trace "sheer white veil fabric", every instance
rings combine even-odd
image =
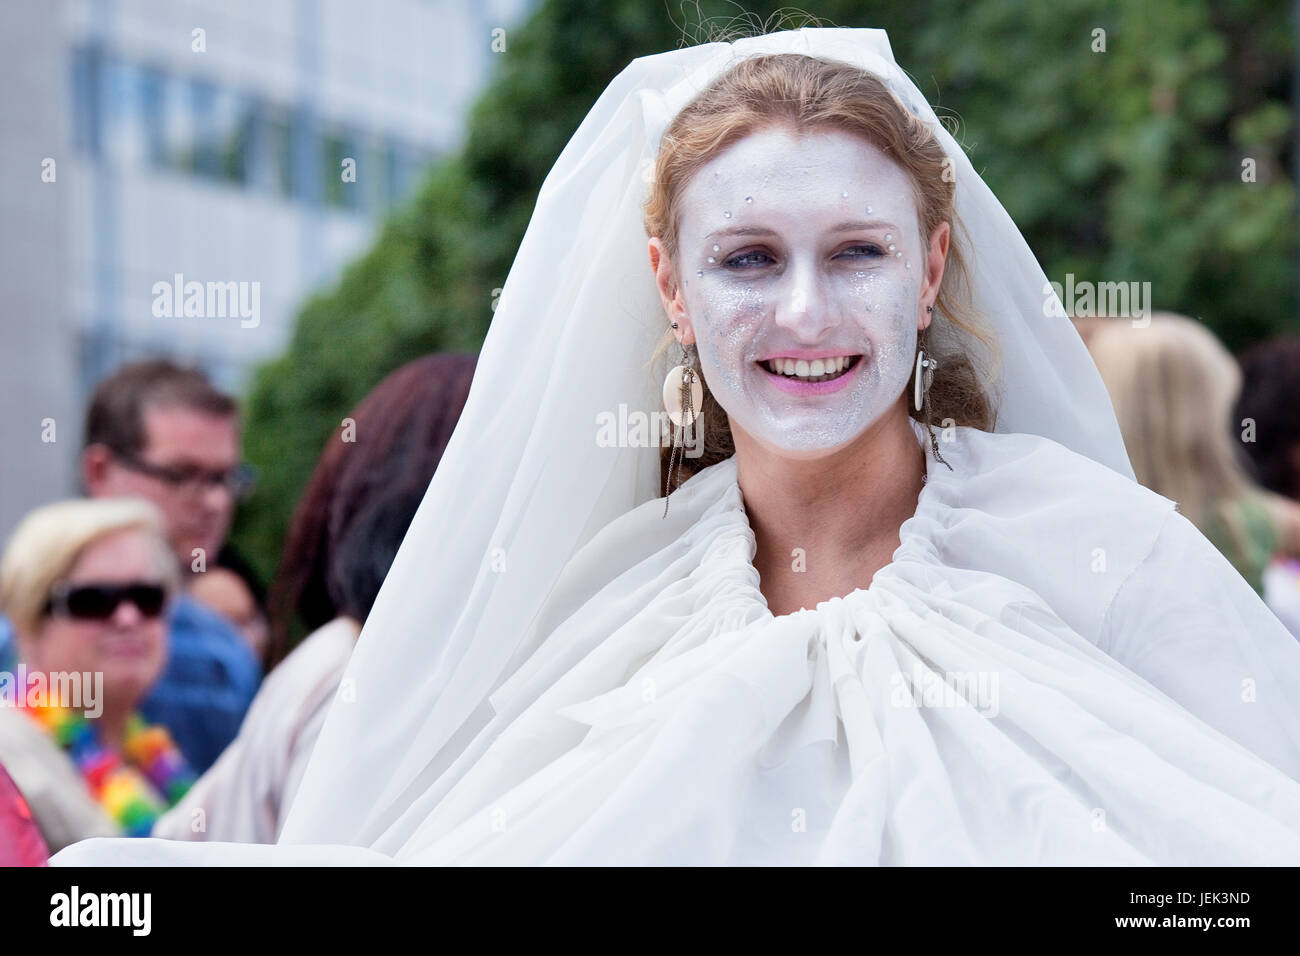
[[[537,616],[569,558],[604,525],[661,492],[657,448],[601,447],[597,441],[598,415],[658,411],[664,368],[650,361],[667,325],[649,264],[641,211],[659,139],[674,114],[736,61],[757,54],[798,53],[850,63],[883,78],[908,108],[934,127],[954,166],[958,214],[967,231],[974,304],[990,321],[1001,351],[998,431],[1041,434],[1132,478],[1113,410],[1098,374],[1016,226],[904,72],[896,65],[884,31],[819,27],[692,47],[635,60],[611,82],[563,151],[540,191],[534,213],[502,291],[464,413],[367,622],[281,835],[281,843],[346,843],[396,854],[456,774],[444,772],[491,713],[487,698],[546,636],[535,630]]]

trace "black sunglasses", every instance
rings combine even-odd
[[[130,601],[144,617],[153,618],[159,616],[163,611],[168,595],[167,589],[162,585],[143,582],[122,584],[89,584],[63,588],[56,591],[47,602],[44,609],[46,614],[57,613],[76,619],[89,620],[105,620],[111,617],[123,601]]]

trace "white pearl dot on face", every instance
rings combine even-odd
[[[886,234],[885,239],[887,242],[892,241],[892,234]]]
[[[701,277],[704,275],[703,274],[702,270],[697,270],[697,277]]]
[[[843,198],[847,198],[849,194],[845,191],[841,193],[841,197]]]
[[[902,255],[901,251],[897,252],[895,252],[895,257],[901,257]]]
[[[716,244],[712,247],[714,252],[720,251],[720,246]]]
[[[746,204],[747,203],[752,203],[753,201],[753,197],[748,195],[745,199]]]
[[[714,257],[710,256],[707,261],[710,263],[714,263],[716,261]]]
[[[908,270],[909,269],[911,268],[911,264],[910,260],[905,262],[905,266]]]
[[[866,213],[870,215],[873,211],[872,207],[869,204],[866,208]]]
[[[724,211],[723,216],[724,214],[724,218],[731,218],[731,212],[729,211]]]
[[[894,244],[890,244],[889,246],[888,244],[888,251],[895,251],[896,247]]]

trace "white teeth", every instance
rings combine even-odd
[[[785,358],[777,358],[768,360],[764,363],[768,370],[776,374],[814,381],[836,377],[844,372],[852,362],[853,356],[842,355],[823,359],[809,360]]]

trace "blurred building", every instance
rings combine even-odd
[[[240,392],[253,365],[285,347],[294,315],[310,291],[334,281],[343,265],[367,247],[387,211],[409,195],[432,158],[459,145],[467,109],[492,69],[494,31],[516,25],[536,0],[41,0],[2,4],[0,69],[6,94],[0,101],[0,203],[4,221],[0,264],[0,537],[34,504],[74,492],[83,403],[96,382],[126,360],[165,353],[199,365],[227,390]]]

